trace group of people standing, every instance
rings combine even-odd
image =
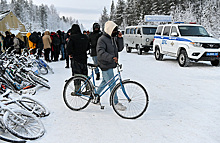
[[[2,35],[0,35],[2,39],[1,47],[3,47],[4,52],[5,50],[6,52],[7,48],[10,53],[14,48],[16,50],[14,51],[18,54],[22,53],[21,52],[21,48],[19,47],[23,46],[22,47],[24,46],[24,42],[20,39],[16,37],[15,36],[14,34],[10,34],[9,30],[8,32],[7,30],[5,33],[6,36],[5,37]],[[2,50],[0,50],[1,54],[2,52]]]
[[[44,57],[47,62],[57,61],[59,60],[59,56],[61,53],[61,57],[60,60],[65,60],[65,47],[64,49],[65,43],[65,33],[59,30],[55,33],[56,32],[51,32],[50,34],[49,30],[47,30],[43,33],[42,37],[39,31],[37,34],[37,32],[29,33],[27,35],[28,40],[30,49],[34,49],[32,51],[33,54],[37,52],[39,56],[42,56],[42,50],[44,50]]]

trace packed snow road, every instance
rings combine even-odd
[[[76,142],[81,143],[135,143],[172,143],[176,142],[181,143],[220,143],[220,94],[219,90],[220,82],[220,67],[212,67],[209,62],[192,63],[189,67],[181,68],[175,58],[165,57],[163,61],[156,61],[152,52],[139,55],[135,52],[129,54],[124,51],[120,53],[119,61],[123,66],[122,78],[127,79],[131,79],[139,82],[146,87],[149,97],[149,105],[147,110],[143,116],[135,120],[128,120],[120,118],[109,105],[109,94],[107,92],[101,100],[102,104],[105,105],[105,109],[101,111],[100,106],[91,104],[85,109],[81,111],[72,111],[65,106],[62,95],[65,80],[71,77],[71,69],[65,69],[65,61],[62,61],[50,63],[54,70],[55,74],[49,74],[44,77],[49,78],[51,87],[50,91],[44,88],[38,90],[35,97],[43,103],[50,109],[51,113],[48,117],[42,119],[46,129],[45,135],[41,138],[37,140],[27,142],[46,143],[72,143]],[[91,58],[87,59],[91,62]]]

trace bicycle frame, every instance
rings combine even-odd
[[[121,75],[120,65],[118,63],[117,69],[118,73],[113,77],[103,86],[101,87],[104,88],[110,83],[111,83],[106,89],[99,94],[100,98],[101,97],[115,84],[117,83],[115,82],[119,81],[120,84],[123,92],[126,97],[130,103],[131,100],[127,94],[123,85],[123,83]],[[92,79],[92,83],[94,87],[94,94],[97,95],[96,85],[95,83],[94,72],[94,68],[90,68],[92,69],[92,73],[91,74],[86,80],[84,84],[85,84],[85,85],[84,89],[86,87],[88,80]],[[78,93],[78,94],[82,96],[87,96],[79,93]],[[78,92],[82,89],[82,85],[79,90],[76,92]],[[91,96],[90,98],[92,98]]]

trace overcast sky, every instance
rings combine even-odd
[[[93,23],[98,21],[102,12],[104,8],[105,5],[109,13],[112,0],[33,0],[33,3],[39,5],[43,4],[47,4],[49,6],[53,4],[56,8],[60,15],[61,16],[70,16],[74,18],[79,20],[79,22],[83,24],[86,29],[89,30],[91,29]],[[117,1],[118,0],[114,0],[116,6]]]

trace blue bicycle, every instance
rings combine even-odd
[[[110,97],[110,106],[112,105],[114,111],[121,117],[127,119],[135,119],[143,115],[146,110],[147,109],[149,100],[147,92],[145,88],[139,83],[135,81],[127,80],[122,80],[121,73],[122,69],[121,71],[122,66],[118,64],[117,69],[118,73],[103,86],[103,88],[107,86],[109,86],[99,94],[97,94],[97,85],[96,87],[94,76],[95,74],[94,69],[98,66],[93,64],[88,64],[89,69],[93,69],[91,75],[87,77],[82,75],[77,75],[72,77],[68,80],[67,80],[65,85],[64,88],[63,95],[64,101],[68,108],[72,110],[78,111],[83,109],[87,107],[89,104],[91,102],[95,104],[99,104],[103,110],[104,108],[105,107],[101,105],[100,101],[100,97],[102,97],[110,87],[114,86],[111,92]],[[117,84],[115,83],[118,82]]]

